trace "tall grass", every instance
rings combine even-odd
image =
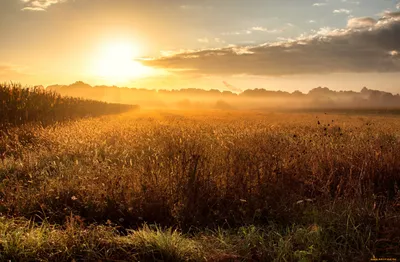
[[[367,260],[373,256],[400,256],[400,201],[399,197],[400,173],[400,118],[297,114],[280,114],[249,112],[146,112],[61,123],[45,128],[27,126],[9,129],[0,142],[0,212],[7,217],[23,217],[41,222],[36,217],[44,218],[51,224],[65,224],[72,213],[81,217],[83,225],[98,224],[113,224],[120,234],[125,235],[133,228],[139,228],[145,223],[155,223],[167,227],[176,227],[194,236],[210,229],[212,235],[200,234],[204,246],[208,243],[215,247],[213,257],[220,259],[227,258],[239,261],[268,261],[276,257],[278,261]],[[160,236],[159,241],[175,246]],[[182,243],[183,251],[192,244]],[[147,245],[152,250],[157,246]]]
[[[112,104],[96,101],[62,96],[53,92],[49,92],[41,88],[24,88],[18,84],[0,84],[0,126],[15,125],[19,125],[33,122],[47,124],[67,120],[90,116],[98,116],[106,114],[114,114],[124,112],[138,107],[128,105]]]

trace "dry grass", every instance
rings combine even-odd
[[[71,214],[79,216],[83,225],[110,224],[121,234],[128,234],[129,229],[139,228],[145,223],[176,227],[193,236],[203,247],[210,243],[214,246],[205,249],[215,260],[250,261],[278,259],[276,261],[365,260],[373,255],[400,256],[399,207],[400,163],[400,118],[327,115],[205,111],[200,112],[160,111],[156,112],[128,113],[117,116],[88,119],[41,128],[32,126],[9,129],[0,139],[0,148],[4,153],[0,163],[0,212],[7,217],[23,217],[37,221],[46,219],[47,223],[64,225]],[[160,237],[156,245],[144,245],[151,250],[172,244]],[[191,243],[182,242],[181,250],[197,250],[195,254],[203,254]],[[173,236],[175,231],[160,231]],[[179,250],[173,257],[183,257]],[[204,233],[205,229],[213,230],[210,234]],[[152,239],[143,237],[143,242]]]

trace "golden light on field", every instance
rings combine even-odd
[[[101,45],[93,60],[93,63],[91,68],[94,75],[103,79],[109,82],[119,83],[126,82],[130,80],[152,75],[155,71],[151,68],[143,65],[134,59],[140,57],[140,48],[133,43],[126,41],[117,41],[115,42],[108,42]]]

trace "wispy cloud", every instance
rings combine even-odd
[[[342,72],[400,72],[400,12],[387,12],[377,21],[372,18],[356,18],[349,20],[348,28],[340,29],[324,28],[311,34],[296,39],[258,45],[240,46],[230,46],[223,48],[205,49],[193,51],[184,51],[167,57],[163,57],[143,62],[149,66],[184,70],[185,74],[202,74],[235,75],[239,74],[258,75],[270,75],[316,74]]]
[[[343,9],[343,8],[341,9],[337,9],[332,12],[335,14],[349,14],[353,11],[347,9]]]
[[[316,7],[326,6],[328,4],[324,2],[317,2],[319,3],[314,3],[313,6]]]
[[[223,39],[215,37],[216,38],[212,38],[205,37],[201,38],[198,38],[197,40],[199,43],[208,44],[214,43],[215,45],[215,43],[221,45],[221,44],[225,44],[226,43]]]
[[[270,33],[279,33],[283,31],[282,29],[271,29],[264,27],[260,26],[256,26],[254,27],[253,27],[249,30],[256,31]]]
[[[209,43],[210,42],[208,38],[200,38],[196,40],[199,42],[202,43]]]
[[[224,32],[221,34],[227,36],[234,35],[239,35],[252,34],[252,30],[247,29],[247,30],[234,31],[228,32]]]
[[[293,24],[287,23],[284,27],[280,28],[269,28],[261,26],[254,26],[250,28],[244,30],[229,32],[225,32],[221,34],[223,35],[249,35],[255,32],[261,32],[274,34],[283,32],[289,28],[294,26]]]
[[[44,11],[52,5],[68,1],[66,0],[19,0],[24,3],[24,8],[22,8],[22,10],[27,11]]]

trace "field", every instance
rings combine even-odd
[[[98,101],[62,96],[54,92],[47,91],[41,87],[23,87],[19,84],[4,84],[0,83],[0,112],[1,116],[0,123],[0,129],[4,129],[10,126],[14,126],[29,123],[40,123],[43,125],[48,125],[53,123],[86,117],[120,113],[135,109],[139,106],[106,103]]]
[[[66,261],[76,260],[109,261],[317,261],[368,261],[374,257],[400,258],[400,132],[400,117],[338,115],[319,113],[271,113],[252,111],[141,111],[58,123],[45,127],[32,124],[8,128],[0,137],[0,260],[24,261],[39,260]]]

